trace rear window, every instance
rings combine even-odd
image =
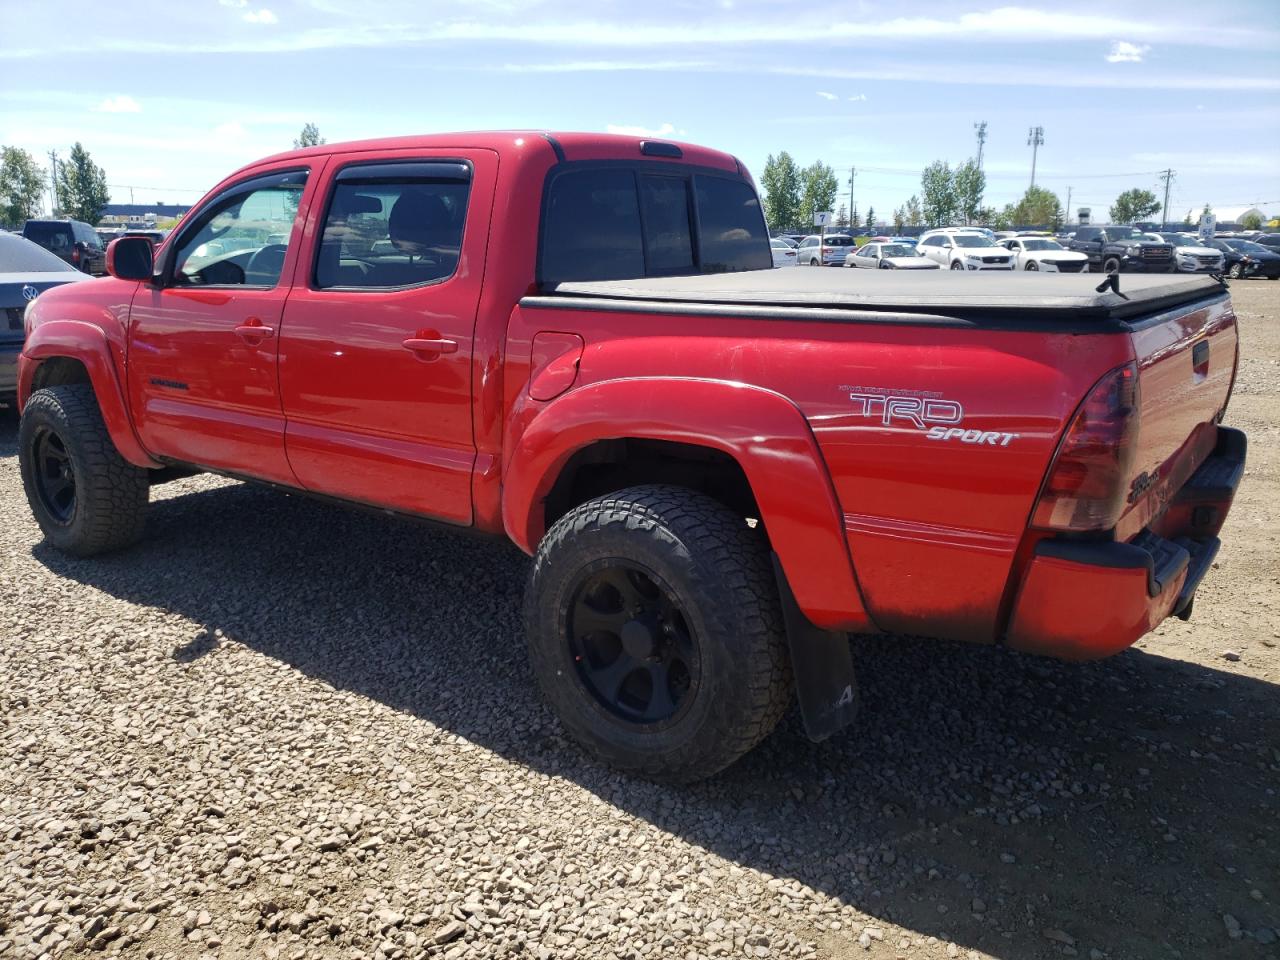
[[[73,245],[71,228],[68,223],[46,222],[34,222],[28,221],[24,227],[23,236],[45,248],[57,252],[70,251]]]
[[[0,273],[55,272],[79,272],[73,267],[48,251],[32,242],[15,235],[0,235]]]
[[[562,171],[551,180],[545,201],[539,275],[544,284],[572,281],[624,279],[666,275],[772,269],[769,240],[759,202],[753,189],[745,181],[724,177],[623,167],[589,167]]]

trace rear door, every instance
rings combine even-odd
[[[163,286],[141,285],[132,304],[128,364],[128,382],[132,412],[140,441],[155,455],[226,472],[294,485],[295,481],[284,454],[284,421],[278,386],[277,359],[281,319],[311,189],[308,170],[295,164],[256,172],[224,188],[190,216],[165,257]]]
[[[462,524],[471,523],[471,476],[476,454],[472,425],[472,368],[474,328],[483,277],[498,161],[492,150],[446,149],[336,155],[331,161],[329,179],[314,217],[305,261],[299,263],[280,341],[280,384],[288,422],[286,439],[289,461],[301,484],[308,490]]]

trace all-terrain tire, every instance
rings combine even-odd
[[[68,384],[41,389],[33,393],[22,412],[19,430],[20,472],[29,505],[47,541],[61,551],[81,558],[127,547],[142,537],[149,494],[148,472],[125,461],[117,451],[106,428],[90,384]],[[48,493],[49,484],[39,471],[50,466],[42,462],[42,451],[50,450],[50,444],[65,456],[66,469],[72,481],[72,499],[61,515]]]
[[[555,523],[538,548],[526,591],[525,614],[532,665],[542,692],[571,735],[610,766],[656,780],[687,783],[714,775],[753,748],[773,730],[792,700],[793,684],[777,587],[763,535],[714,499],[679,486],[647,485],[626,489],[582,504]],[[592,692],[572,652],[571,610],[588,572],[616,560],[644,570],[669,590],[697,644],[697,675],[677,713],[667,723],[647,725],[620,718]]]

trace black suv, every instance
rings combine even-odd
[[[1068,245],[1070,250],[1085,253],[1089,258],[1090,271],[1110,273],[1123,272],[1151,272],[1155,273],[1174,272],[1176,268],[1173,244],[1145,239],[1141,230],[1131,226],[1080,226]]]
[[[95,275],[105,274],[105,251],[96,230],[87,224],[76,220],[64,219],[60,220],[27,220],[21,235],[45,248],[83,272]]]

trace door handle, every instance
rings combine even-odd
[[[413,337],[403,341],[402,346],[406,349],[419,354],[451,354],[457,352],[458,344],[455,340],[443,338]]]
[[[273,336],[275,328],[263,325],[257,318],[250,318],[246,323],[235,327],[233,332],[247,342],[252,344]]]

